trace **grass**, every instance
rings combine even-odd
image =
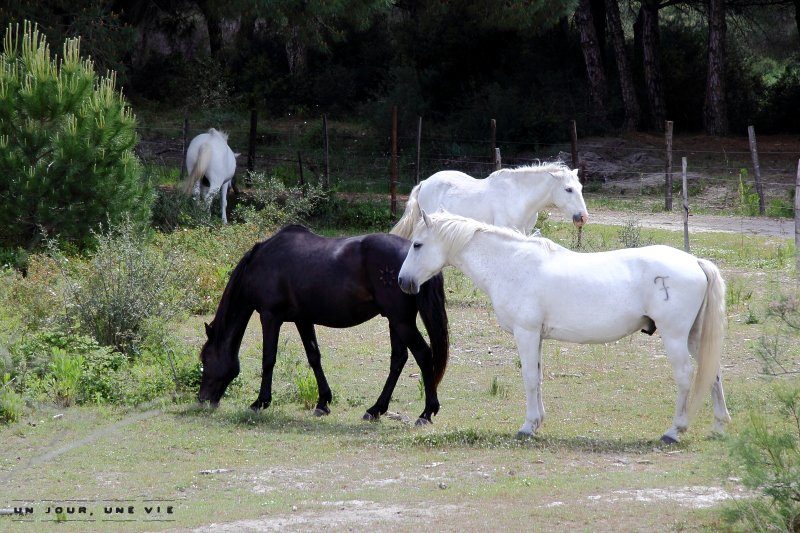
[[[218,411],[165,401],[134,410],[105,406],[59,408],[44,404],[15,424],[0,428],[0,507],[15,507],[14,500],[25,500],[35,509],[33,522],[12,522],[12,517],[0,517],[0,529],[11,531],[53,531],[43,512],[57,500],[84,499],[99,519],[105,518],[105,499],[129,499],[134,522],[76,522],[67,514],[69,531],[174,531],[246,519],[258,521],[266,529],[317,531],[329,528],[358,531],[430,530],[445,531],[518,531],[522,525],[541,531],[711,531],[721,527],[717,513],[674,496],[716,488],[737,494],[739,487],[725,467],[726,441],[709,438],[711,408],[708,400],[680,444],[667,446],[656,440],[672,421],[675,387],[660,338],[637,334],[614,343],[587,346],[545,340],[543,347],[543,398],[547,417],[537,437],[519,440],[514,437],[524,418],[524,394],[514,339],[499,329],[488,298],[453,268],[445,270],[452,343],[450,366],[438,390],[442,408],[431,427],[413,427],[384,417],[378,423],[362,423],[361,416],[379,394],[389,369],[388,322],[380,317],[348,330],[317,328],[324,368],[336,398],[329,416],[316,419],[291,393],[305,364],[301,342],[292,323],[283,326],[274,385],[276,400],[271,408],[256,414],[246,409],[257,395],[260,381],[261,330],[257,315],[252,318],[241,348],[241,381],[222,401]],[[779,240],[714,234],[693,236],[699,249],[713,251],[733,289],[728,299],[730,324],[723,360],[723,379],[733,420],[728,432],[737,433],[747,409],[759,405],[769,386],[759,378],[751,344],[761,333],[761,325],[747,323],[751,312],[761,317],[778,288],[787,284],[789,244]],[[399,381],[389,410],[415,418],[424,406],[419,393],[419,370],[410,358]],[[183,323],[179,335],[198,348],[208,316],[196,316]],[[586,226],[583,237],[618,247],[617,227]],[[160,500],[174,508],[156,517],[174,522],[145,522],[145,500]],[[644,238],[681,245],[681,235],[642,229]],[[569,238],[569,228],[555,224],[547,230],[555,240]]]

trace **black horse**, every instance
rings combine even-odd
[[[425,388],[426,405],[416,424],[429,423],[440,407],[437,396],[437,387],[445,372],[449,354],[449,338],[442,273],[423,284],[418,295],[408,295],[398,287],[397,274],[408,252],[410,241],[391,234],[376,234],[344,238],[329,238],[318,236],[303,226],[287,226],[265,241],[258,243],[244,255],[232,273],[219,304],[214,320],[206,328],[207,340],[200,354],[203,370],[198,399],[217,405],[227,387],[240,371],[238,352],[246,327],[253,312],[259,311],[263,333],[262,383],[258,397],[251,407],[254,411],[270,406],[272,398],[272,380],[280,328],[283,322],[295,322],[318,384],[319,398],[315,412],[318,417],[329,413],[332,394],[322,369],[314,324],[342,328],[358,325],[380,314],[389,319],[391,350],[390,372],[382,392],[375,405],[369,408],[363,418],[367,420],[377,419],[387,411],[392,393],[411,350],[420,369]],[[430,337],[431,349],[415,325],[418,311]]]

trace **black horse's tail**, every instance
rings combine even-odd
[[[417,296],[417,304],[420,315],[430,338],[433,362],[433,372],[434,386],[438,386],[445,373],[449,357],[449,330],[448,319],[445,307],[445,297],[443,276],[441,271],[422,285]]]

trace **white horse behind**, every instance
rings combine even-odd
[[[390,232],[410,239],[419,218],[421,210],[432,213],[441,208],[450,213],[470,218],[493,225],[516,229],[526,234],[532,231],[537,221],[538,211],[550,204],[555,204],[578,228],[587,222],[588,215],[577,170],[571,170],[562,163],[549,163],[495,171],[485,179],[475,179],[461,172],[449,170],[436,173],[412,189],[403,216]]]
[[[227,144],[228,135],[211,128],[208,132],[196,136],[191,142],[188,148],[186,158],[186,167],[189,175],[184,184],[184,189],[187,194],[192,194],[196,197],[205,198],[209,208],[214,194],[219,192],[221,201],[222,221],[227,224],[226,210],[227,202],[227,193],[236,169],[236,157],[241,154],[235,154]]]
[[[729,419],[719,373],[720,360],[726,323],[724,282],[716,265],[670,247],[661,245],[596,253],[575,253],[541,237],[530,236],[445,213],[429,215],[424,213],[416,228],[408,254],[399,272],[398,283],[405,292],[416,293],[424,282],[448,264],[458,268],[490,297],[500,326],[514,336],[520,355],[527,400],[526,420],[517,435],[533,435],[544,420],[544,410],[541,397],[541,356],[542,338],[581,343],[604,343],[614,341],[640,330],[651,335],[658,326],[674,375],[678,392],[673,424],[662,436],[663,441],[673,444],[688,427],[688,420],[701,406],[707,391],[711,390],[715,421],[712,430],[720,433]],[[698,361],[691,408],[687,406],[694,371],[690,354]]]

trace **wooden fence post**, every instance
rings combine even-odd
[[[749,126],[748,129],[749,144],[754,168],[754,173],[757,193],[759,197],[759,207],[761,216],[765,215],[765,205],[758,158],[755,133],[753,126]]]
[[[183,135],[182,156],[180,178],[180,182],[183,182],[186,172],[186,153],[187,147],[188,125],[188,106],[185,106],[184,113],[183,129],[182,131]]]
[[[327,116],[325,113],[323,116],[323,138],[324,160],[323,183],[323,190],[328,193],[330,184],[329,181],[329,140],[328,135]]]
[[[795,275],[798,280],[800,280],[800,160],[798,160],[798,166],[796,176],[796,181],[794,205],[795,233],[795,264],[796,268]]]
[[[416,144],[416,153],[415,176],[415,185],[419,185],[420,171],[421,142],[422,117],[418,117],[418,122]]]
[[[304,179],[302,160],[301,151],[298,150],[299,175],[299,183],[301,190],[303,198],[306,196],[305,184]]]
[[[494,158],[495,162],[494,167],[494,171],[496,171],[502,169],[502,162],[500,150],[501,149],[497,148],[495,150],[495,156]]]
[[[672,203],[673,198],[672,193],[672,151],[673,129],[673,121],[666,121],[665,129],[666,145],[666,155],[665,178],[665,211],[672,211]]]
[[[392,106],[392,126],[391,149],[391,213],[392,217],[396,218],[397,212],[396,182],[397,158],[397,106]]]
[[[684,234],[684,248],[687,253],[690,253],[689,241],[688,222],[689,211],[687,179],[687,158],[682,156],[682,184],[683,206]]]
[[[247,166],[248,174],[245,181],[248,186],[251,182],[249,173],[254,171],[256,146],[258,113],[256,109],[252,109],[250,117],[250,127],[248,147],[248,151]]]
[[[571,120],[571,141],[572,163],[572,169],[577,169],[579,165],[578,158],[577,137],[576,120]]]
[[[491,118],[490,124],[491,148],[491,160],[492,166],[496,171],[498,162],[497,164],[496,139],[496,120]]]

